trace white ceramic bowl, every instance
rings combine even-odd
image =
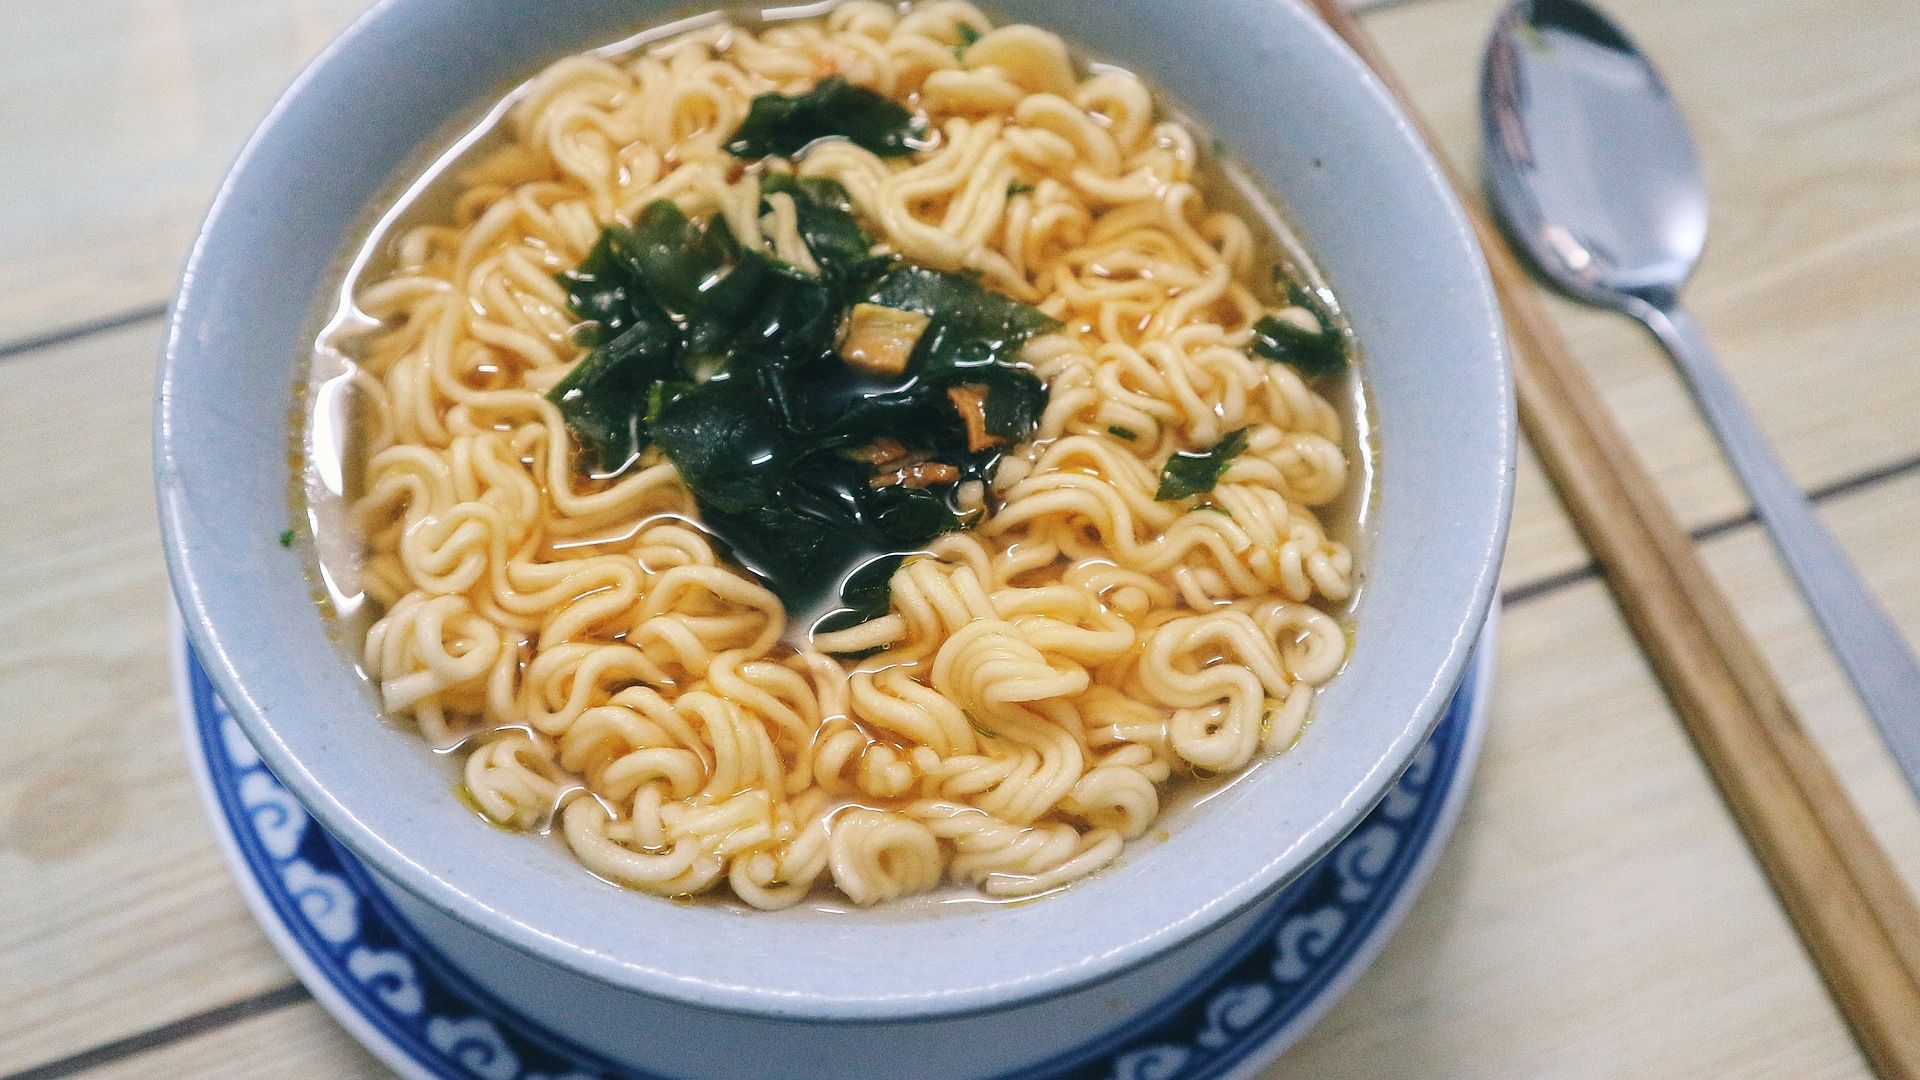
[[[800,909],[746,916],[717,905],[678,906],[612,888],[585,874],[560,845],[479,827],[451,793],[447,768],[412,735],[380,722],[369,686],[344,660],[310,598],[309,566],[276,543],[290,516],[286,459],[292,401],[323,292],[375,200],[455,118],[476,115],[508,85],[562,54],[610,41],[683,9],[679,0],[385,0],[334,42],[296,82],[248,144],[222,187],[190,257],[167,337],[156,428],[157,488],[170,569],[192,641],[265,761],[314,815],[416,904],[550,967],[680,1008],[812,1022],[923,1020],[1007,1008],[1116,976],[1218,926],[1295,875],[1348,830],[1409,762],[1456,685],[1492,594],[1510,504],[1514,424],[1501,330],[1485,271],[1459,206],[1381,86],[1317,19],[1289,1],[1030,0],[999,5],[999,16],[1035,22],[1142,73],[1193,112],[1281,197],[1353,320],[1377,422],[1380,471],[1352,660],[1320,698],[1316,723],[1301,744],[1191,814],[1172,814],[1170,842],[1135,845],[1120,864],[1044,901],[1016,907],[909,905],[841,916]]]

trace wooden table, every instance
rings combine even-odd
[[[356,13],[358,0],[67,0],[6,21],[0,54],[0,764],[0,1080],[207,1077],[343,1078],[387,1075],[301,989],[249,916],[213,844],[179,743],[167,673],[167,592],[150,490],[147,418],[163,308],[202,208],[242,139],[292,74]],[[1535,463],[1522,454],[1492,731],[1458,834],[1404,928],[1351,994],[1269,1077],[1853,1077],[1866,1069]],[[1612,6],[1664,66],[1700,137],[1716,215],[1712,246],[1690,298],[1780,452],[1905,627],[1920,630],[1920,63],[1920,6],[1910,1],[1612,0]],[[1920,885],[1920,812],[1846,687],[1665,360],[1628,322],[1554,301],[1560,320],[1903,874]],[[1413,0],[1366,16],[1459,163],[1474,163],[1477,53],[1497,0]]]

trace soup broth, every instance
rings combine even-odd
[[[1169,807],[1197,802],[1304,736],[1315,690],[1341,668],[1371,485],[1369,422],[1346,321],[1271,198],[1192,122],[1122,68],[1076,56],[1043,29],[994,24],[965,3],[834,4],[795,19],[735,11],[681,22],[555,64],[509,93],[398,191],[352,253],[313,353],[301,491],[342,642],[361,662],[390,721],[413,727],[460,768],[455,793],[496,826],[556,835],[593,874],[659,896],[726,895],[757,908],[880,904],[916,895],[1007,903],[1051,892],[1114,861],[1128,841],[1159,836]]]

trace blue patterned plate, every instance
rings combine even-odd
[[[447,1080],[666,1080],[573,1049],[491,999],[420,938],[350,853],[322,831],[262,763],[175,629],[175,681],[188,747],[211,821],[242,891],[270,938],[314,997],[378,1057],[404,1077]],[[1021,1080],[1208,1080],[1250,1077],[1296,1040],[1343,995],[1383,947],[1422,887],[1458,815],[1484,726],[1494,621],[1490,618],[1475,658],[1443,721],[1389,795],[1333,851],[1273,899],[1236,950],[1128,1028],[1118,1043],[1108,1039],[1021,1073]]]

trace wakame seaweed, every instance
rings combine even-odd
[[[881,552],[916,550],[941,533],[959,527],[962,521],[943,493],[899,486],[871,487],[872,468],[838,451],[833,438],[794,432],[786,427],[766,392],[764,373],[731,373],[688,390],[664,405],[652,427],[653,435],[698,501],[704,522],[731,547],[735,559],[761,575],[790,605],[814,597],[838,578],[850,560]]]
[[[793,197],[800,234],[810,253],[825,275],[843,282],[863,279],[879,272],[892,261],[892,256],[876,256],[871,253],[872,243],[854,217],[849,196],[838,182],[823,178],[797,178],[789,174],[768,172],[762,176],[760,188],[763,197],[781,192]]]
[[[646,402],[651,388],[662,381],[696,382],[726,368],[742,351],[767,364],[791,366],[824,351],[837,327],[840,300],[833,287],[759,251],[742,251],[721,219],[695,224],[670,201],[660,199],[644,208],[632,226],[608,225],[580,266],[559,276],[574,314],[583,320],[580,341],[595,348],[549,395],[598,471],[617,471],[649,444]]]
[[[672,201],[661,199],[644,207],[626,236],[620,251],[635,275],[661,305],[671,312],[689,315],[700,308],[707,292],[739,258],[739,247],[722,219],[705,226],[691,221]]]
[[[616,473],[636,458],[646,444],[644,403],[651,388],[680,374],[678,362],[681,352],[679,330],[665,313],[656,308],[634,307],[623,317],[624,330],[615,338],[598,346],[574,367],[547,395],[558,408],[596,473]],[[630,404],[637,401],[644,407],[637,409]]]
[[[627,235],[624,229],[606,228],[600,235],[586,257],[577,267],[560,275],[558,279],[567,295],[569,309],[584,322],[575,336],[581,345],[597,346],[618,336],[631,323],[636,306],[648,311],[654,307],[637,284],[621,249]]]
[[[893,553],[868,560],[857,567],[848,575],[840,591],[842,608],[823,617],[815,628],[822,631],[840,630],[862,623],[887,613],[890,597],[889,580],[907,556],[903,553]]]
[[[1245,427],[1227,433],[1212,447],[1203,451],[1184,451],[1174,454],[1164,466],[1155,498],[1159,500],[1177,500],[1212,491],[1235,457],[1248,447],[1248,433]]]
[[[820,272],[812,274],[761,251],[741,249],[719,217],[695,223],[666,200],[647,206],[631,226],[609,225],[580,266],[560,276],[590,352],[550,393],[580,449],[579,465],[603,476],[627,468],[650,443],[672,461],[731,558],[764,577],[789,606],[803,607],[841,578],[847,567],[881,554],[919,550],[936,535],[968,524],[952,493],[962,479],[990,480],[1003,450],[1030,437],[1046,404],[1045,384],[1013,360],[1021,344],[1057,322],[966,277],[904,264],[897,256],[876,256],[838,183],[771,174],[762,181],[762,194],[792,197],[801,236]],[[903,373],[887,376],[854,369],[837,352],[840,328],[858,303],[872,303],[928,317]],[[961,401],[975,402],[977,431],[970,432]]]
[[[885,275],[874,287],[867,300],[883,306],[918,312],[943,323],[951,330],[950,344],[975,341],[997,349],[1019,344],[1035,334],[1057,328],[1058,322],[1035,308],[989,290],[970,277],[913,266],[903,266]]]
[[[861,563],[848,573],[839,591],[840,606],[819,618],[811,628],[814,633],[829,633],[850,628],[887,614],[890,607],[890,579],[907,557],[906,553],[896,552],[875,557]],[[861,660],[883,651],[884,646],[876,646],[865,650],[833,654],[847,660]]]
[[[805,94],[792,96],[770,93],[754,97],[747,116],[726,145],[730,154],[752,160],[769,156],[793,157],[809,145],[822,138],[843,137],[879,156],[901,156],[915,151],[921,132],[910,111],[879,93],[850,84],[840,76],[826,78]]]
[[[1288,320],[1267,314],[1256,320],[1252,328],[1253,352],[1268,359],[1288,364],[1307,376],[1334,374],[1345,369],[1349,361],[1347,346],[1343,335],[1334,318],[1331,293],[1324,289],[1305,286],[1289,281],[1286,286],[1290,305],[1302,307],[1313,315],[1318,327],[1316,331],[1309,331]]]

